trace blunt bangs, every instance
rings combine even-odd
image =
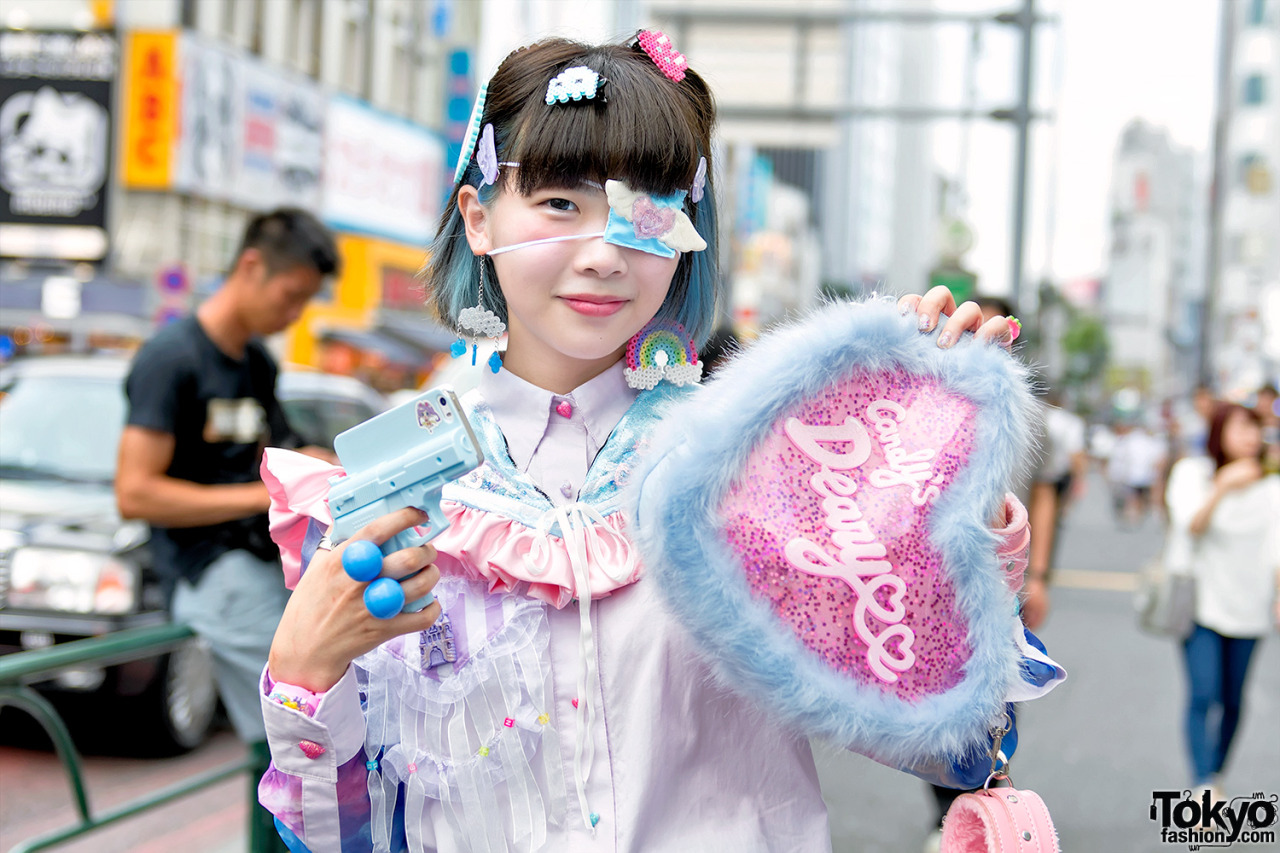
[[[500,159],[518,162],[513,190],[526,195],[548,186],[573,186],[586,179],[602,184],[609,179],[626,181],[634,190],[663,195],[690,188],[703,147],[698,133],[705,125],[688,97],[673,83],[654,71],[652,61],[644,54],[618,45],[593,49],[549,68],[540,88],[562,70],[580,65],[590,67],[608,80],[601,92],[607,103],[594,99],[547,106],[541,97],[530,98],[515,117],[505,151],[500,151]]]

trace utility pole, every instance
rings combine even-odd
[[[1206,268],[1206,283],[1203,303],[1201,308],[1197,373],[1200,384],[1211,384],[1212,364],[1211,342],[1213,338],[1216,303],[1220,277],[1222,218],[1228,179],[1227,167],[1228,139],[1233,97],[1232,76],[1234,41],[1234,0],[1221,0],[1220,32],[1213,142],[1213,161],[1209,205],[1209,227]]]
[[[997,20],[1015,24],[1021,31],[1018,100],[1011,119],[1015,125],[1016,143],[1013,200],[1014,208],[1010,274],[1013,302],[1023,311],[1029,311],[1028,303],[1023,299],[1023,286],[1026,220],[1027,179],[1031,112],[1033,51],[1035,23],[1034,0],[1025,0],[1019,12],[1010,16],[997,16]],[[1032,290],[1038,301],[1038,291]],[[1034,313],[1038,318],[1038,305]]]
[[[1013,123],[1016,135],[1014,172],[1012,242],[1010,278],[1012,294],[1022,312],[1028,309],[1021,304],[1027,209],[1027,182],[1030,122],[1047,116],[1032,111],[1033,35],[1037,25],[1056,22],[1056,18],[1035,13],[1035,0],[1023,0],[1018,10],[998,14],[840,7],[791,9],[747,6],[715,7],[693,5],[653,9],[656,14],[673,25],[668,31],[680,34],[682,44],[691,26],[714,25],[761,28],[776,31],[784,26],[801,33],[811,28],[844,27],[847,34],[851,26],[882,23],[922,26],[957,24],[976,26],[994,23],[1018,27],[1022,36],[1018,74],[1018,101],[1009,108],[983,109],[855,104],[845,100],[833,106],[721,104],[718,113],[722,119],[760,120],[793,123],[838,121],[842,119],[887,119],[899,121],[920,121],[985,119]],[[793,79],[802,78],[799,70]]]

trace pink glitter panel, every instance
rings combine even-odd
[[[949,489],[972,450],[974,405],[930,378],[897,372],[859,372],[785,413],[756,448],[719,507],[727,543],[740,559],[752,592],[765,601],[805,645],[836,671],[909,702],[954,688],[970,655],[966,625],[955,607],[955,590],[944,576],[942,556],[928,541],[928,524],[934,501]]]

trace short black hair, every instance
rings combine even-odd
[[[263,257],[269,276],[297,266],[309,266],[325,276],[338,272],[339,260],[336,245],[331,232],[312,214],[299,208],[283,207],[253,217],[247,225],[235,258],[237,263],[246,250],[256,249]]]

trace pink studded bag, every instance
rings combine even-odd
[[[986,787],[978,792],[963,794],[955,800],[944,818],[940,853],[1059,853],[1057,833],[1045,804],[1035,792],[1010,787]]]

